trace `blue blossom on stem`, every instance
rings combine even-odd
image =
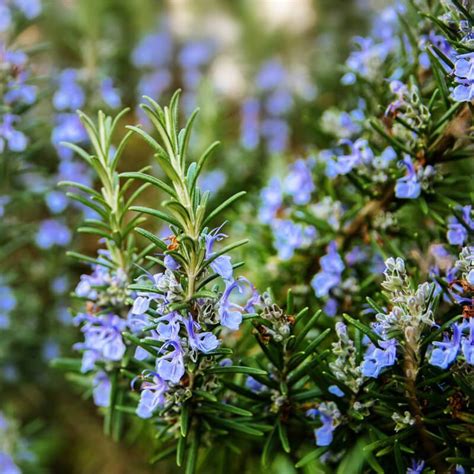
[[[387,340],[382,340],[378,342],[379,347],[372,343],[370,343],[364,355],[364,359],[361,365],[361,371],[364,376],[368,377],[377,378],[385,367],[389,367],[395,364],[396,358],[396,347],[397,343],[396,339],[391,339]]]
[[[126,321],[116,315],[109,314],[98,316],[93,316],[85,314],[80,314],[75,318],[76,323],[86,322],[81,329],[84,334],[84,342],[75,344],[74,349],[84,351],[83,354],[81,371],[84,373],[94,369],[96,361],[112,362],[116,362],[121,360],[125,352],[126,348],[122,338],[122,332],[126,327]]]
[[[306,416],[313,418],[319,417],[319,420],[322,424],[322,426],[314,430],[317,446],[329,446],[333,440],[333,432],[340,422],[341,415],[335,403],[333,402],[324,402],[319,405],[318,409],[311,409],[306,412]]]
[[[295,204],[300,205],[308,204],[311,198],[311,194],[315,189],[311,171],[311,161],[299,159],[291,165],[289,172],[285,179],[284,184],[285,192],[292,197]]]
[[[330,291],[340,283],[342,278],[342,273],[345,268],[345,264],[337,251],[336,242],[331,242],[328,247],[328,253],[320,259],[321,270],[315,275],[311,281],[311,285],[313,288],[317,297],[324,297],[328,295]]]
[[[416,171],[410,156],[405,156],[403,163],[405,165],[407,173],[404,177],[397,180],[395,188],[395,197],[402,199],[415,199],[419,197],[421,192],[421,185]]]
[[[176,340],[169,340],[163,344],[159,352],[162,353],[166,350],[170,349],[169,351],[157,358],[156,365],[156,371],[162,379],[176,384],[179,383],[185,372],[184,359],[184,351],[180,343]]]
[[[430,356],[429,363],[441,369],[446,369],[453,363],[457,356],[459,351],[461,340],[461,330],[457,324],[453,324],[452,327],[453,335],[451,338],[445,333],[442,342],[437,341],[433,342]]]
[[[104,371],[100,371],[95,374],[93,381],[93,397],[95,405],[101,407],[108,407],[110,403],[111,385],[110,379]]]
[[[227,237],[227,235],[219,232],[220,228],[215,229],[205,236],[206,251],[205,258],[212,260],[210,266],[214,272],[218,274],[223,279],[226,281],[233,281],[233,270],[231,261],[231,257],[227,255],[222,255],[214,257],[215,252],[213,251],[213,247],[216,242],[222,240]]]
[[[168,383],[155,372],[147,373],[144,375],[152,378],[150,380],[146,380],[142,383],[140,388],[141,392],[139,403],[135,413],[141,418],[146,419],[151,417],[156,409],[164,406],[165,402],[165,395],[169,388]]]
[[[459,209],[461,212],[462,222],[459,221],[457,217],[451,216],[448,219],[448,225],[447,238],[448,242],[452,245],[462,245],[467,241],[468,237],[469,230],[474,232],[474,220],[472,216],[472,205],[467,205]]]
[[[407,470],[407,474],[421,474],[423,471],[425,466],[425,462],[426,461],[413,459],[412,461],[412,465]]]
[[[454,72],[455,80],[458,84],[454,89],[452,93],[453,99],[458,102],[471,102],[474,98],[474,52],[463,54],[457,56],[454,66]]]

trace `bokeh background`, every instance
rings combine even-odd
[[[103,436],[100,418],[80,387],[51,366],[50,361],[59,356],[68,356],[79,335],[68,311],[69,295],[83,270],[64,254],[70,248],[94,256],[97,242],[73,230],[88,211],[78,203],[71,201],[57,186],[58,181],[76,180],[90,185],[94,180],[82,163],[59,143],[64,140],[86,145],[86,138],[74,112],[78,108],[94,115],[100,108],[110,113],[130,107],[123,124],[142,120],[138,107],[141,95],[148,95],[164,104],[178,87],[183,90],[183,117],[198,105],[201,110],[192,144],[191,155],[216,139],[223,142],[200,182],[218,201],[244,188],[249,194],[240,209],[241,221],[234,223],[234,234],[246,234],[257,206],[259,192],[270,176],[299,156],[308,156],[314,146],[324,148],[331,126],[330,111],[350,93],[341,81],[346,71],[343,65],[353,46],[352,37],[369,33],[372,19],[380,14],[386,2],[365,0],[61,0],[0,1],[0,117],[0,365],[0,411],[11,420],[9,434],[0,434],[0,443],[14,437],[20,440],[25,472],[138,474],[150,472],[175,472],[174,468],[155,467],[148,465],[149,445],[137,426],[119,447]],[[122,165],[126,170],[137,170],[149,163],[149,152],[139,140],[132,140]],[[20,98],[7,97],[12,76],[20,83]],[[255,235],[256,246],[261,248],[271,247],[267,235]],[[264,288],[266,272],[248,276]],[[148,205],[158,205],[159,196],[147,195]],[[280,472],[294,472],[282,464]]]

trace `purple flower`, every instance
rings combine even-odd
[[[457,324],[453,324],[452,328],[453,332],[452,338],[450,338],[445,334],[442,342],[435,341],[432,345],[432,350],[430,355],[429,362],[432,365],[445,369],[455,360],[460,349],[461,333],[460,329]]]
[[[241,108],[241,122],[240,141],[243,147],[249,150],[255,149],[259,143],[259,124],[260,104],[258,100],[254,98],[250,98],[243,101]]]
[[[227,255],[221,255],[214,257],[215,253],[213,249],[215,242],[222,240],[227,237],[227,235],[219,232],[221,228],[217,228],[205,235],[206,252],[205,259],[212,259],[210,266],[214,272],[221,276],[225,281],[233,281],[233,270],[231,261],[231,257]]]
[[[344,396],[344,392],[336,385],[332,385],[328,387],[328,391],[332,394],[338,397],[342,397]]]
[[[178,61],[182,68],[187,69],[196,69],[205,65],[209,62],[213,54],[214,50],[213,46],[207,41],[191,41],[183,46],[178,56]]]
[[[261,393],[267,391],[267,387],[263,384],[259,382],[249,375],[246,379],[245,383],[245,387],[255,393]]]
[[[126,326],[126,321],[116,315],[111,314],[98,316],[92,316],[81,314],[76,317],[76,322],[86,322],[81,330],[84,334],[85,339],[83,343],[79,343],[74,345],[75,350],[84,350],[81,371],[85,373],[93,369],[96,361],[117,361],[121,360],[125,352],[126,348],[122,338],[122,332]]]
[[[320,404],[318,409],[311,409],[306,412],[307,416],[314,419],[318,416],[322,426],[314,430],[317,446],[328,446],[332,443],[333,437],[333,433],[339,422],[340,413],[335,403],[333,402],[324,402]]]
[[[53,219],[47,219],[42,222],[36,236],[36,243],[39,248],[44,249],[49,249],[56,245],[64,247],[70,243],[72,236],[71,232],[65,225],[58,221]]]
[[[382,340],[378,342],[379,347],[372,343],[370,343],[364,356],[364,359],[361,365],[361,371],[364,376],[368,377],[377,378],[383,368],[394,365],[396,358],[396,346],[397,342],[396,339],[390,339],[385,341]]]
[[[165,402],[165,395],[169,388],[167,383],[156,373],[152,373],[152,381],[146,381],[142,383],[140,400],[135,413],[141,418],[146,419],[151,417],[156,409],[164,406]]]
[[[30,20],[33,19],[41,14],[42,9],[41,0],[13,0],[14,5],[22,12],[24,16]]]
[[[107,375],[104,371],[100,371],[95,374],[93,381],[93,397],[95,405],[101,407],[108,407],[110,403],[111,388],[111,384],[110,380]]]
[[[277,219],[272,224],[272,229],[274,236],[274,245],[278,252],[278,256],[283,260],[288,260],[293,256],[296,249],[301,248],[310,244],[316,236],[316,229],[311,226],[304,227],[300,224],[297,224],[292,221],[287,219],[283,220]]]
[[[454,89],[452,93],[452,96],[455,101],[460,102],[472,101],[474,98],[474,53],[471,52],[457,56],[455,63],[454,72],[455,79],[458,84]]]
[[[333,240],[329,245],[327,254],[320,259],[321,270],[313,277],[311,284],[317,297],[324,297],[328,295],[330,291],[340,283],[342,279],[342,273],[345,269],[345,265],[341,257],[337,251],[336,244]]]
[[[469,336],[463,336],[461,342],[461,346],[463,354],[467,363],[474,366],[474,318],[470,317],[468,324],[466,321],[464,324],[469,326]]]
[[[184,352],[179,342],[175,340],[171,340],[164,343],[160,350],[161,353],[169,348],[171,350],[157,359],[156,366],[156,370],[159,376],[164,380],[177,384],[181,379],[185,372],[184,361]]]
[[[195,332],[200,329],[200,325],[192,319],[190,314],[188,318],[184,320],[188,336],[188,341],[191,348],[199,351],[206,354],[214,350],[219,346],[219,342],[217,338],[213,333],[209,332]]]
[[[18,467],[14,462],[11,456],[4,452],[0,452],[0,472],[3,474],[21,474],[21,470]],[[0,12],[1,14],[1,9]]]
[[[281,207],[283,203],[283,194],[281,182],[277,177],[273,177],[270,181],[267,187],[262,190],[260,196],[262,202],[259,211],[259,217],[262,223],[269,224],[274,218]]]
[[[411,157],[405,156],[402,163],[407,167],[407,172],[406,176],[397,180],[395,188],[395,197],[402,199],[414,199],[418,198],[421,192],[421,185],[417,176]]]
[[[28,139],[23,133],[19,131],[14,128],[13,124],[19,120],[19,117],[11,114],[5,114],[3,117],[3,122],[0,126],[0,153],[4,151],[5,147],[8,147],[9,150],[13,152],[21,152],[25,150],[28,143]]]
[[[261,133],[266,141],[266,146],[269,153],[281,153],[287,148],[289,139],[289,126],[285,120],[277,118],[267,118],[261,122]]]
[[[165,255],[164,260],[164,264],[167,269],[174,271],[178,270],[180,267],[179,263],[170,255]]]
[[[473,206],[469,205],[460,208],[462,215],[462,223],[455,217],[451,215],[448,219],[448,227],[447,236],[448,242],[452,245],[463,245],[468,237],[468,229],[474,230],[474,221],[471,215],[472,207]]]
[[[132,61],[135,66],[141,68],[155,68],[162,67],[168,64],[171,60],[173,47],[171,35],[165,24],[159,32],[145,36],[134,50],[132,54]]]
[[[78,116],[74,113],[61,113],[56,116],[55,120],[56,124],[52,131],[51,140],[61,158],[66,159],[70,159],[73,155],[73,151],[68,148],[60,144],[63,142],[78,143],[87,142],[88,138],[87,134]]]
[[[111,108],[115,109],[121,106],[121,99],[119,89],[114,87],[112,78],[106,77],[108,78],[103,79],[101,83],[101,95],[104,102]]]
[[[138,86],[138,90],[140,95],[147,95],[151,97],[159,98],[164,91],[171,85],[172,80],[171,73],[167,70],[161,69],[155,72],[143,75],[139,82]]]
[[[246,308],[230,301],[231,294],[235,289],[242,293],[242,285],[249,282],[243,278],[240,278],[232,282],[227,282],[224,292],[218,304],[218,313],[221,325],[232,330],[238,330],[242,321],[242,314]]]
[[[64,69],[59,76],[59,87],[53,97],[53,104],[56,110],[75,110],[83,106],[85,99],[85,95],[83,90],[77,82],[77,71],[73,69]]]
[[[202,173],[198,179],[198,183],[202,191],[206,192],[207,191],[214,193],[216,193],[226,184],[227,178],[226,174],[221,170],[216,169],[206,173]]]
[[[421,460],[417,460],[413,459],[412,462],[412,466],[407,469],[407,474],[420,474],[424,471],[425,461]]]
[[[280,116],[288,112],[291,108],[293,104],[293,99],[291,94],[289,91],[280,88],[270,93],[270,95],[266,98],[265,103],[265,108],[268,114],[272,116]]]
[[[275,60],[270,60],[263,65],[258,73],[256,80],[256,84],[258,88],[265,91],[270,90],[282,85],[286,80],[287,74],[284,68],[281,63]]]
[[[284,181],[284,188],[286,193],[292,196],[295,204],[300,205],[308,204],[311,198],[312,193],[315,189],[311,171],[311,164],[306,160],[298,159],[290,168],[290,170]]]
[[[65,194],[60,191],[52,191],[45,195],[45,200],[48,207],[51,212],[55,214],[61,213],[67,206],[68,200]]]

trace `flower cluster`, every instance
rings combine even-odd
[[[140,346],[136,347],[135,358],[139,360],[155,359],[153,371],[145,370],[142,375],[141,396],[137,411],[138,417],[149,418],[157,408],[164,408],[167,400],[177,402],[183,387],[189,387],[190,379],[194,380],[207,366],[208,362],[205,356],[216,350],[221,343],[216,334],[223,329],[234,331],[239,329],[243,315],[250,307],[252,300],[242,306],[235,301],[235,297],[247,287],[252,289],[251,285],[243,278],[234,279],[232,264],[229,255],[218,255],[213,248],[215,242],[226,237],[218,228],[203,235],[202,242],[206,250],[206,257],[210,262],[210,269],[226,283],[223,291],[209,298],[203,297],[196,299],[190,308],[183,311],[173,309],[186,299],[185,291],[179,282],[186,274],[180,264],[169,254],[164,257],[165,272],[152,275],[141,275],[137,280],[141,287],[134,300],[130,319],[138,335],[156,347],[156,351]],[[204,376],[204,386],[212,381]]]
[[[215,56],[215,46],[210,40],[202,39],[189,41],[181,45],[176,44],[168,21],[164,20],[155,31],[142,38],[133,51],[131,60],[134,66],[140,71],[141,75],[138,85],[138,97],[147,96],[160,99],[165,91],[169,91],[173,85],[176,79],[173,72],[175,67],[179,67],[179,77],[178,82],[183,86],[183,105],[188,114],[196,107],[196,98],[199,87],[203,79],[203,74]]]
[[[309,246],[317,236],[315,227],[295,222],[291,219],[292,205],[304,205],[309,203],[315,188],[311,173],[312,161],[299,159],[290,168],[289,172],[283,181],[276,177],[272,178],[267,187],[261,191],[261,203],[259,211],[259,217],[262,223],[269,224],[272,230],[274,241],[274,245],[278,252],[279,257],[283,260],[289,260],[293,255],[295,250]]]
[[[290,71],[286,70],[279,60],[270,60],[262,65],[256,76],[255,80],[257,96],[248,98],[241,105],[241,135],[240,140],[243,147],[250,150],[255,150],[262,141],[265,145],[266,150],[270,153],[280,153],[285,151],[288,147],[290,135],[290,128],[285,118],[292,108],[294,101],[294,92],[291,88]],[[303,97],[308,100],[314,97],[314,90],[308,85],[304,85]]]

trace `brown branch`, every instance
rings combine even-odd
[[[411,414],[415,420],[415,426],[422,446],[426,454],[425,458],[428,463],[434,468],[437,473],[445,473],[450,472],[444,462],[439,456],[439,451],[430,437],[423,421],[423,412],[420,403],[416,394],[416,379],[419,367],[417,357],[419,346],[413,331],[409,330],[413,328],[407,328],[405,335],[404,373],[406,380],[406,393]]]

